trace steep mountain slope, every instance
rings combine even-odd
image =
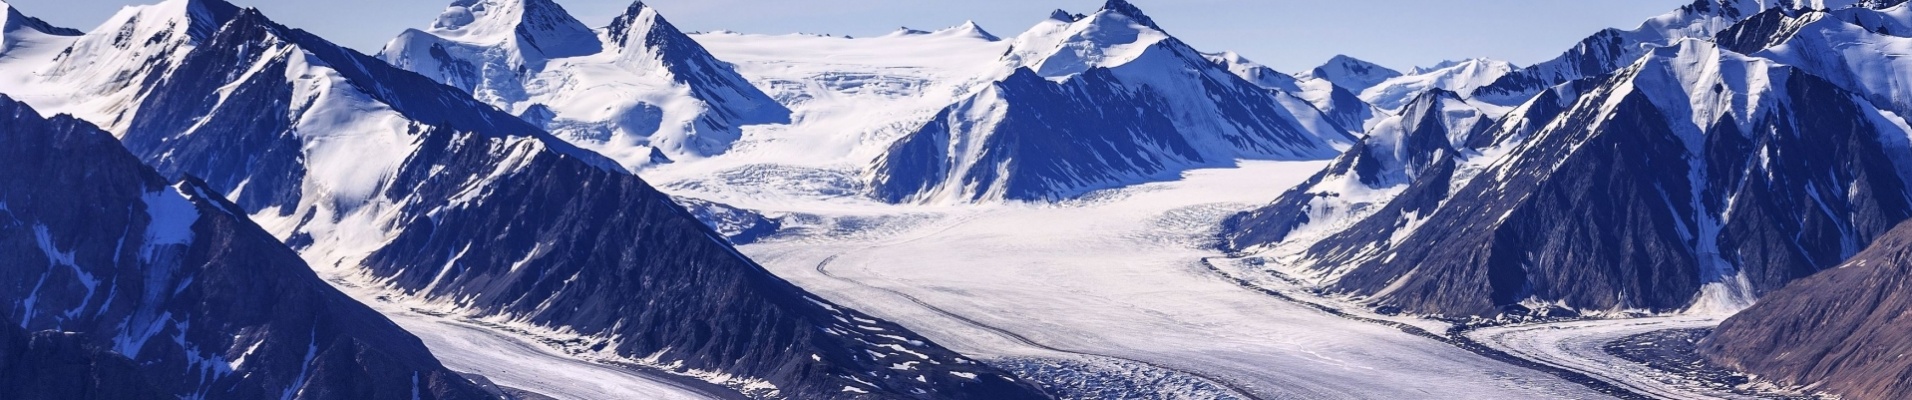
[[[0,96],[0,170],[9,171],[0,183],[0,245],[7,269],[0,270],[0,299],[27,329],[77,332],[73,336],[38,336],[27,346],[45,353],[86,357],[88,364],[68,364],[134,385],[98,388],[137,395],[142,384],[176,397],[241,399],[273,397],[319,399],[390,398],[489,398],[478,386],[441,366],[420,341],[382,316],[327,285],[290,250],[195,180],[170,185],[95,126],[64,116],[46,119],[24,105]],[[26,362],[59,363],[55,358],[28,358]],[[137,377],[126,376],[128,365],[137,365]],[[132,363],[112,360],[120,354],[132,357]]]
[[[1535,112],[1538,98],[1488,134],[1501,143],[1516,143],[1486,164],[1458,163],[1453,179],[1418,179],[1397,198],[1438,201],[1394,201],[1348,228],[1309,244],[1286,261],[1339,291],[1370,298],[1371,303],[1431,314],[1483,315],[1540,308],[1558,308],[1590,312],[1633,310],[1735,309],[1782,285],[1833,265],[1912,213],[1905,187],[1906,165],[1895,155],[1907,151],[1904,126],[1854,94],[1801,70],[1722,50],[1708,42],[1688,40],[1655,52],[1605,79],[1562,112]],[[1260,236],[1250,227],[1233,234],[1237,247],[1267,246],[1281,234]]]
[[[1339,224],[1366,217],[1391,201],[1419,179],[1430,178],[1444,180],[1450,177],[1428,177],[1429,172],[1450,173],[1456,160],[1473,154],[1492,139],[1485,136],[1493,122],[1487,115],[1463,101],[1456,93],[1434,89],[1418,97],[1404,109],[1402,115],[1385,118],[1358,144],[1308,181],[1284,194],[1271,205],[1229,221],[1239,230],[1233,239],[1242,242],[1276,243],[1288,239],[1291,235],[1306,237],[1346,227]]]
[[[1912,49],[1912,7],[1905,4],[1864,3],[1859,6],[1832,11],[1791,11],[1780,9],[1768,10],[1722,32],[1717,40],[1724,46],[1805,69],[1842,87],[1863,95],[1874,104],[1902,115],[1912,112],[1912,81],[1901,78],[1912,71],[1912,62],[1891,56]]]
[[[128,147],[165,173],[198,175],[314,263],[401,297],[423,300],[452,313],[509,320],[528,330],[565,338],[580,350],[712,381],[755,395],[791,398],[838,397],[1039,398],[1033,387],[945,349],[898,326],[825,302],[766,272],[661,193],[606,158],[578,148],[451,88],[274,22],[245,9],[177,60],[172,69],[132,90],[142,94],[121,137]]]
[[[143,94],[139,88],[142,83],[155,79],[178,63],[177,57],[199,44],[216,29],[220,23],[238,12],[238,7],[219,1],[193,0],[173,0],[151,5],[126,7],[85,35],[44,37],[21,46],[6,46],[0,62],[8,72],[8,79],[0,79],[0,91],[35,104],[37,108],[52,113],[72,114],[97,123],[111,131],[121,130],[130,119],[131,107]]]
[[[86,343],[80,335],[47,331],[32,333],[10,323],[0,324],[0,397],[22,400],[155,400],[167,398],[145,380],[132,360],[103,348]],[[17,319],[1,316],[9,321]]]
[[[1159,28],[1153,21],[1126,1],[1112,0],[1099,12],[1079,17],[1060,12],[1017,38],[1002,61],[1005,67],[999,78],[942,111],[916,131],[897,141],[877,162],[871,179],[874,196],[888,202],[944,202],[1064,199],[1092,190],[1163,179],[1193,167],[1228,165],[1241,158],[1292,159],[1327,159],[1352,140],[1348,133],[1336,127],[1313,106],[1293,95],[1256,86],[1209,60]]]
[[[1715,362],[1787,384],[1814,388],[1850,398],[1881,399],[1912,397],[1912,360],[1901,356],[1912,351],[1912,342],[1904,333],[1912,329],[1912,321],[1902,317],[1912,310],[1912,224],[1904,224],[1880,237],[1876,242],[1841,266],[1801,280],[1764,298],[1757,304],[1720,324],[1711,336],[1701,341],[1702,352]]]
[[[607,155],[629,169],[675,159],[700,158],[723,153],[739,138],[744,125],[789,122],[789,111],[740,77],[729,64],[718,60],[641,1],[635,2],[607,28],[592,31],[551,0],[461,0],[453,3],[428,31],[408,30],[386,46],[379,58],[470,93],[478,99],[515,114],[571,142]]]
[[[1558,57],[1516,71],[1472,92],[1469,97],[1493,104],[1508,105],[1520,104],[1543,89],[1562,83],[1583,78],[1602,76],[1630,65],[1653,48],[1665,46],[1686,38],[1709,38],[1740,21],[1769,8],[1804,9],[1825,9],[1842,8],[1858,1],[1852,0],[1696,0],[1690,4],[1651,19],[1631,30],[1606,29],[1586,38]]]
[[[78,36],[83,33],[76,30],[54,26],[42,20],[25,15],[5,2],[0,2],[0,54],[16,46],[19,42],[28,41],[43,40],[45,36]]]

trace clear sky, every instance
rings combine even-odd
[[[1403,70],[1450,59],[1490,57],[1525,65],[1552,58],[1584,37],[1606,27],[1628,28],[1693,0],[1132,0],[1168,31],[1205,52],[1230,50],[1289,73],[1307,70],[1336,54],[1346,54]],[[1084,14],[1099,8],[1103,0],[648,0],[672,22],[687,31],[729,30],[750,33],[823,33],[858,36],[884,34],[902,25],[920,29],[945,27],[973,19],[997,36],[1012,37],[1059,8]],[[240,5],[258,7],[280,23],[307,30],[362,51],[373,52],[405,28],[427,26],[450,0],[229,0]],[[57,25],[90,30],[122,6],[160,0],[3,0]],[[590,26],[601,26],[631,3],[627,0],[557,0]]]

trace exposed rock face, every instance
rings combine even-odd
[[[244,10],[189,47],[152,80],[124,83],[139,96],[122,136],[128,148],[166,174],[205,177],[205,193],[230,193],[239,209],[320,266],[472,316],[508,316],[531,327],[580,335],[585,347],[660,368],[699,373],[750,394],[791,398],[1043,398],[1032,385],[941,347],[904,328],[824,301],[773,275],[735,251],[723,237],[612,160],[573,145],[452,88],[270,21],[254,10]]]
[[[1535,101],[1485,135],[1499,141],[1486,152],[1505,155],[1439,160],[1384,207],[1314,240],[1283,244],[1300,250],[1287,260],[1315,274],[1334,290],[1367,297],[1374,303],[1427,314],[1486,315],[1545,307],[1597,312],[1629,310],[1672,311],[1704,307],[1735,308],[1797,279],[1834,265],[1912,213],[1904,179],[1906,166],[1894,153],[1907,151],[1902,130],[1883,121],[1879,110],[1853,93],[1799,69],[1738,55],[1691,39],[1656,52],[1607,78],[1560,112],[1550,112],[1551,101]],[[1268,246],[1281,230],[1237,227],[1237,247]]]
[[[0,323],[0,397],[21,400],[148,400],[169,399],[150,384],[134,362],[124,356],[93,345],[77,334],[53,332],[30,333],[10,323]]]
[[[1912,397],[1912,359],[1903,356],[1912,352],[1912,321],[1903,317],[1912,310],[1912,224],[1904,224],[1879,238],[1873,245],[1841,266],[1801,280],[1772,293],[1752,307],[1723,322],[1712,335],[1701,342],[1701,351],[1714,362],[1786,384],[1806,386],[1854,399],[1888,399]]]
[[[0,96],[0,184],[0,263],[10,266],[0,271],[0,300],[26,329],[76,332],[71,335],[41,335],[29,341],[27,361],[63,365],[107,379],[142,380],[166,396],[223,399],[288,398],[317,399],[474,399],[490,397],[469,381],[443,368],[416,337],[325,283],[293,252],[195,179],[170,185],[101,130],[70,117],[43,118],[27,106]],[[139,377],[128,377],[116,357],[130,357]],[[87,390],[77,375],[64,382],[83,385],[49,390]],[[140,385],[112,389],[137,398]]]

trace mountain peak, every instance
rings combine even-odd
[[[631,43],[630,40],[634,35],[640,38],[650,38],[651,34],[663,30],[678,32],[661,15],[642,1],[638,0],[633,2],[624,13],[613,19],[611,25],[607,29],[607,33],[614,45],[625,47],[636,45],[642,46],[647,43]],[[640,29],[644,32],[633,32]]]
[[[1100,11],[1123,15],[1128,17],[1145,26],[1160,31],[1164,30],[1159,25],[1137,7],[1131,3],[1125,0],[1109,0]]]
[[[1358,93],[1381,83],[1389,79],[1404,75],[1398,71],[1363,60],[1345,55],[1336,55],[1322,65],[1307,73],[1316,78],[1324,79],[1349,91]]]
[[[463,42],[485,45],[506,45],[515,47],[526,55],[539,58],[558,58],[594,54],[603,49],[594,31],[577,19],[561,6],[549,0],[456,0],[434,20],[430,33],[442,37]]]
[[[1067,11],[1060,9],[1055,9],[1049,17],[1050,19],[1067,23],[1072,23],[1079,20],[1085,16],[1078,14],[1073,14]]]
[[[983,28],[977,23],[971,20],[957,26],[949,29],[959,32],[968,34],[982,38],[989,41],[1000,41],[1001,38],[989,32]]]
[[[5,33],[24,28],[31,29],[46,34],[62,36],[78,36],[85,33],[75,29],[58,27],[37,18],[28,16],[4,1],[0,1],[0,24],[0,33]]]
[[[186,18],[188,22],[188,34],[195,41],[203,40],[211,35],[222,25],[240,13],[241,8],[224,0],[169,0],[150,7],[168,17],[181,18]]]

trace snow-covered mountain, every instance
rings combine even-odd
[[[1761,13],[1721,33],[1717,41],[1726,47],[1801,68],[1827,79],[1843,88],[1863,95],[1875,104],[1901,115],[1912,113],[1912,83],[1902,77],[1912,72],[1912,61],[1890,56],[1912,48],[1912,7],[1900,3],[1866,3],[1859,6],[1830,11],[1794,11],[1776,9]]]
[[[1401,72],[1363,60],[1344,55],[1337,55],[1314,69],[1302,73],[1295,76],[1304,79],[1317,79],[1324,80],[1355,93],[1361,93],[1387,80],[1402,76]]]
[[[512,113],[571,142],[610,157],[627,168],[712,156],[727,151],[746,125],[789,122],[789,110],[768,97],[641,1],[635,2],[607,28],[592,30],[551,0],[461,0],[452,4],[427,30],[408,30],[389,43],[379,56],[383,60],[463,90],[482,101]]]
[[[72,334],[35,337],[28,346],[56,346],[22,355],[22,364],[60,365],[52,350],[83,356],[106,377],[137,384],[97,389],[136,395],[144,386],[169,397],[220,399],[288,398],[293,399],[403,398],[456,399],[496,398],[465,378],[442,367],[421,342],[384,317],[326,284],[292,251],[196,179],[171,184],[95,126],[67,116],[45,118],[27,106],[0,95],[0,170],[8,171],[0,182],[0,229],[0,257],[8,268],[0,269],[0,302],[10,317],[6,329],[67,332]],[[73,397],[53,393],[11,392],[24,398],[82,398],[81,386],[54,387]]]
[[[73,29],[57,27],[38,19],[26,15],[5,2],[0,2],[0,52],[5,52],[23,41],[30,42],[45,40],[47,36],[78,36],[83,33]]]
[[[1697,0],[1674,11],[1652,18],[1632,30],[1606,29],[1586,38],[1558,57],[1518,70],[1472,92],[1469,97],[1485,102],[1507,106],[1519,104],[1548,87],[1577,79],[1601,76],[1627,66],[1650,50],[1687,38],[1709,39],[1737,22],[1770,8],[1799,9],[1836,9],[1860,2],[1855,0]]]
[[[1905,295],[1912,292],[1912,224],[1903,224],[1876,240],[1870,247],[1838,267],[1801,280],[1764,298],[1757,304],[1721,323],[1698,347],[1711,361],[1790,386],[1811,388],[1847,398],[1883,399],[1912,397],[1912,382],[1901,377],[1912,368],[1912,359],[1901,356],[1912,349],[1912,342],[1904,333],[1912,328],[1912,321],[1902,317],[1912,310],[1912,300]]]
[[[1403,75],[1390,78],[1376,84],[1358,93],[1361,99],[1383,110],[1397,111],[1421,95],[1435,89],[1462,94],[1472,93],[1478,88],[1492,83],[1517,69],[1513,64],[1497,60],[1475,58],[1466,60],[1444,62],[1432,67],[1417,68]]]
[[[1247,59],[1233,52],[1204,55],[1209,59],[1244,79],[1261,87],[1292,94],[1308,102],[1318,109],[1336,126],[1351,133],[1364,133],[1375,119],[1388,115],[1386,111],[1380,110],[1359,97],[1357,93],[1342,87],[1326,79],[1317,78],[1310,75],[1289,75]]]
[[[1112,0],[1096,13],[1080,16],[1059,12],[1013,40],[996,79],[978,88],[893,144],[876,162],[870,185],[876,198],[892,202],[944,202],[1065,199],[1093,190],[1170,178],[1181,171],[1195,167],[1229,165],[1242,158],[1283,159],[1318,159],[1331,157],[1352,140],[1352,135],[1334,125],[1311,104],[1291,94],[1256,86],[1210,60],[1162,30],[1154,21],[1126,1]]]
[[[1596,312],[1737,309],[1793,280],[1829,268],[1912,213],[1906,186],[1906,128],[1894,115],[1805,70],[1730,52],[1704,40],[1685,40],[1653,51],[1632,66],[1596,80],[1597,85],[1563,92],[1577,96],[1543,95],[1518,109],[1485,135],[1495,138],[1480,157],[1464,157],[1434,179],[1419,178],[1379,209],[1317,239],[1287,241],[1282,227],[1259,227],[1255,215],[1279,215],[1267,210],[1238,220],[1233,238],[1236,247],[1271,249],[1282,263],[1337,291],[1367,297],[1371,303],[1421,313],[1474,316],[1546,308]]]
[[[198,176],[317,267],[378,288],[395,298],[419,301],[439,311],[504,320],[527,332],[561,338],[577,351],[707,380],[755,395],[793,398],[842,397],[1028,398],[1042,396],[1033,386],[941,347],[907,329],[822,300],[765,271],[660,192],[609,159],[572,145],[454,88],[272,22],[254,10],[240,10],[226,20],[211,20],[207,36],[142,42],[145,50],[166,60],[150,76],[113,93],[138,93],[120,114],[128,117],[116,132],[129,149],[165,174]],[[199,27],[194,12],[141,18],[137,25]],[[173,0],[151,8],[180,9],[217,4],[213,0]],[[91,104],[92,99],[78,96],[40,98],[54,105]],[[50,80],[21,86],[31,93],[55,93]],[[28,59],[0,63],[0,72],[36,66]]]
[[[1480,149],[1492,142],[1487,132],[1493,121],[1483,112],[1468,104],[1455,93],[1434,89],[1413,100],[1399,115],[1385,118],[1358,144],[1308,181],[1284,194],[1274,204],[1230,222],[1241,230],[1235,235],[1238,241],[1275,243],[1294,237],[1308,237],[1347,228],[1337,224],[1360,220],[1376,212],[1421,178],[1444,179],[1449,177],[1427,177],[1428,172],[1448,174],[1457,160],[1478,155]]]
[[[238,12],[238,7],[219,1],[183,0],[150,5],[126,7],[85,35],[36,35],[0,50],[4,52],[7,78],[0,80],[0,92],[28,101],[43,111],[76,115],[114,131],[121,130],[130,119],[132,106],[144,94],[138,90],[141,84],[155,79],[178,63],[178,57],[199,44],[225,20]],[[8,32],[10,38],[17,32]]]

